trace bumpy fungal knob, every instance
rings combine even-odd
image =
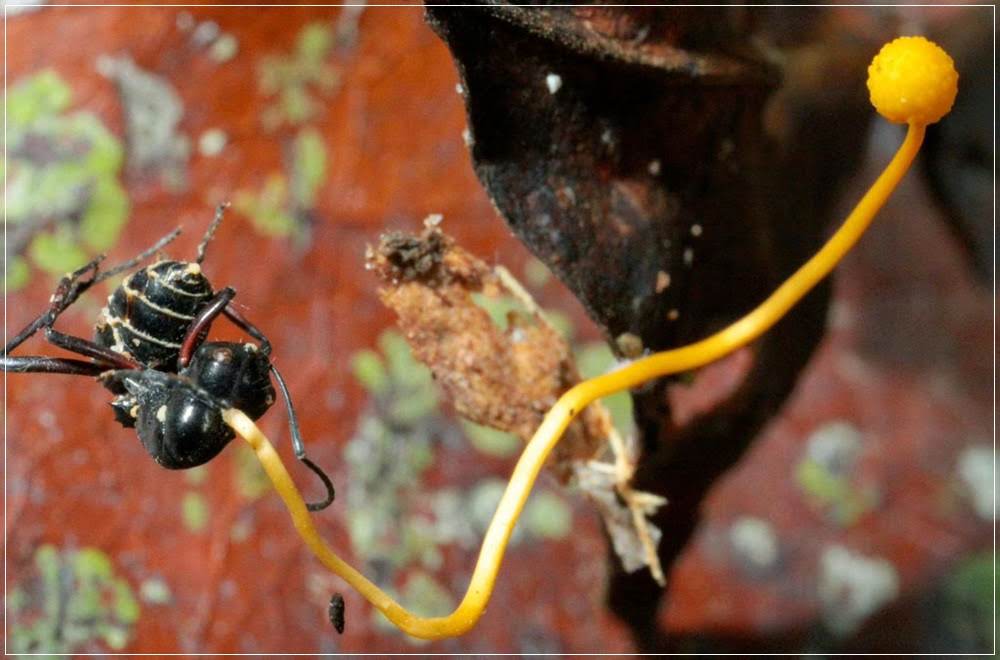
[[[957,93],[958,74],[952,59],[942,48],[925,38],[918,37],[900,37],[885,45],[875,57],[869,67],[868,87],[871,101],[878,112],[891,122],[920,124],[925,125],[937,122],[950,111]]]

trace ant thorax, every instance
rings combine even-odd
[[[175,372],[178,353],[188,327],[205,304],[212,298],[213,290],[198,263],[164,260],[132,273],[109,297],[107,306],[102,309],[96,328],[95,340],[99,344],[155,369]]]

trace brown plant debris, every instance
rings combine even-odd
[[[378,246],[368,254],[368,267],[383,281],[379,293],[382,302],[399,314],[398,322],[416,358],[428,366],[460,416],[470,421],[511,433],[527,442],[559,396],[580,380],[569,346],[538,312],[509,311],[506,329],[495,326],[488,312],[474,301],[473,292],[492,298],[515,294],[489,266],[463,249],[439,229],[433,216],[420,236],[393,231],[382,236]],[[563,482],[571,476],[570,460],[589,460],[600,451],[611,424],[607,415],[589,409],[572,424],[554,452],[549,464]]]
[[[429,216],[420,235],[393,231],[382,236],[377,247],[367,250],[367,267],[381,279],[380,300],[398,314],[398,322],[416,358],[427,365],[458,413],[470,421],[514,434],[527,443],[556,399],[581,379],[567,341],[546,321],[544,315],[521,285],[503,267],[492,268],[459,246],[439,228],[440,216]],[[634,470],[634,460],[615,431],[607,408],[595,402],[572,423],[550,457],[548,466],[564,484],[573,478],[599,507],[625,566],[631,570],[648,565],[657,579],[663,579],[654,549],[660,533],[645,520],[663,501],[632,490],[628,485]],[[519,301],[524,310],[508,311],[506,328],[498,327],[472,294],[495,298],[507,295]],[[610,449],[614,463],[604,463],[597,460]]]

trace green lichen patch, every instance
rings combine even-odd
[[[270,237],[287,237],[292,234],[296,225],[296,220],[287,207],[289,195],[287,178],[282,173],[270,173],[259,192],[240,190],[234,196],[233,207],[239,213],[249,218],[254,227],[260,234]]]
[[[271,483],[252,449],[248,445],[240,444],[235,454],[234,477],[237,492],[246,499],[252,501],[259,498],[271,489]]]
[[[490,316],[491,320],[495,326],[501,329],[507,329],[509,325],[510,315],[514,314],[524,316],[528,312],[523,303],[512,295],[489,296],[479,293],[472,293],[472,298],[476,305],[485,310]],[[573,329],[571,321],[562,313],[555,311],[543,310],[545,321],[561,336],[568,341],[572,339]]]
[[[380,351],[364,351],[354,356],[352,363],[359,381],[372,395],[369,412],[365,414],[354,437],[346,448],[345,455],[352,477],[347,488],[348,526],[356,553],[367,560],[392,566],[403,566],[415,562],[435,562],[434,544],[418,525],[400,525],[399,520],[408,520],[413,496],[420,492],[421,476],[433,461],[434,447],[441,439],[437,432],[441,422],[436,413],[438,401],[429,371],[410,357],[407,345],[398,333],[388,331],[379,338]]]
[[[807,458],[799,463],[795,472],[795,481],[815,506],[825,511],[830,519],[842,526],[851,526],[864,514],[870,511],[876,506],[878,499],[874,492],[857,488],[849,479],[830,472],[822,465]]]
[[[207,480],[209,475],[209,465],[201,465],[188,469],[183,472],[185,479],[191,485],[195,486],[204,484]]]
[[[616,358],[605,342],[590,342],[582,345],[575,349],[576,362],[582,378],[586,379],[593,378],[608,372],[616,365]],[[635,433],[632,399],[629,392],[624,391],[600,399],[611,415],[614,426],[624,437]]]
[[[945,578],[941,616],[945,631],[949,638],[946,647],[950,652],[985,653],[992,647],[996,621],[994,617],[994,594],[993,589],[996,559],[993,552],[984,552],[973,555],[961,562],[953,572]]]
[[[795,480],[813,506],[822,511],[831,520],[840,526],[851,526],[862,516],[875,508],[879,500],[878,494],[873,488],[857,484],[854,475],[854,466],[863,446],[861,435],[853,426],[845,422],[836,421],[824,425],[814,431],[807,441],[805,455],[795,468]]]
[[[14,255],[5,267],[8,289],[16,289],[30,280],[29,264],[54,275],[60,275],[81,265],[97,253],[106,251],[116,243],[128,217],[129,201],[119,178],[123,161],[123,146],[93,113],[68,111],[72,103],[71,89],[55,71],[45,70],[17,82],[8,89],[7,193],[8,253]]]
[[[456,604],[449,592],[431,575],[423,571],[414,571],[408,578],[403,588],[403,597],[407,603],[411,603],[413,609],[425,616],[444,616],[451,612]]]
[[[6,264],[5,283],[7,291],[15,291],[25,286],[30,279],[30,267],[25,259],[16,255],[9,258]]]
[[[389,385],[389,378],[382,358],[376,351],[365,349],[354,354],[351,359],[351,366],[354,376],[364,388],[374,395],[382,394]]]
[[[407,604],[408,608],[423,616],[445,616],[455,609],[456,603],[445,587],[432,575],[422,570],[416,569],[409,574],[400,594],[390,588],[386,592],[396,600]],[[413,646],[424,646],[430,641],[405,635],[377,610],[373,608],[370,616],[375,628],[384,634],[400,636]]]
[[[258,85],[263,94],[273,99],[272,103],[263,111],[262,120],[266,128],[274,130],[284,125],[298,126],[313,120],[319,112],[324,100],[336,91],[340,82],[340,75],[335,67],[327,61],[336,43],[336,37],[333,25],[326,22],[313,22],[301,29],[292,52],[262,57],[258,71]]]
[[[9,124],[22,127],[29,125],[40,118],[55,116],[68,109],[72,100],[71,91],[58,74],[51,70],[44,70],[16,83],[8,90],[7,109],[7,116]]]
[[[543,491],[533,496],[526,505],[523,515],[524,524],[529,535],[544,539],[562,539],[567,537],[572,529],[572,511],[563,498],[551,492]]]
[[[307,239],[311,217],[317,201],[317,194],[327,175],[326,146],[319,132],[311,128],[302,128],[291,143],[291,157],[287,171],[270,172],[259,191],[239,190],[234,197],[234,208],[249,219],[256,230],[264,236],[296,239],[301,242]]]
[[[477,450],[486,455],[503,458],[516,455],[522,449],[522,443],[515,435],[471,422],[463,421],[462,427],[472,446]]]
[[[204,496],[199,493],[192,491],[188,491],[183,497],[181,503],[181,513],[184,526],[190,531],[196,533],[204,532],[207,527],[209,519],[209,508]]]
[[[292,174],[292,199],[297,207],[309,209],[314,207],[316,202],[316,193],[326,177],[327,166],[326,153],[326,146],[321,135],[317,130],[310,128],[303,128],[297,135],[293,143]]]
[[[34,555],[35,575],[14,587],[8,595],[7,603],[9,622],[7,651],[15,653],[35,653],[58,654],[100,651],[102,643],[106,650],[119,651],[123,649],[131,638],[134,625],[140,616],[140,606],[128,582],[116,574],[111,559],[99,549],[87,547],[77,550],[60,550],[51,545],[42,545]]]

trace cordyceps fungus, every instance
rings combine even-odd
[[[303,500],[276,452],[251,419],[235,409],[224,412],[226,421],[249,442],[286,505],[301,537],[321,562],[355,588],[401,630],[418,638],[435,639],[460,635],[473,627],[487,606],[511,532],[546,459],[570,423],[587,405],[602,397],[637,386],[649,380],[702,367],[754,341],[774,325],[823,278],[828,275],[861,236],[909,168],[920,147],[928,124],[938,121],[950,110],[957,92],[958,75],[951,59],[940,47],[921,37],[902,37],[884,46],[869,67],[868,85],[874,107],[891,122],[909,124],[905,139],[890,163],[827,243],[755,309],[728,327],[698,342],[641,358],[616,371],[582,382],[565,392],[550,410],[522,453],[485,536],[468,590],[459,606],[447,617],[423,618],[408,611],[334,553],[319,536]]]

